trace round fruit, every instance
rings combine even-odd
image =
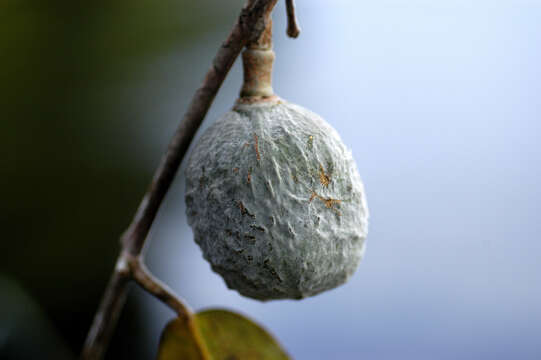
[[[288,298],[299,299],[333,288],[345,282],[357,267],[364,253],[368,214],[363,187],[352,156],[333,128],[317,115],[303,108],[275,97],[257,101],[241,101],[229,112],[208,128],[195,146],[187,167],[186,199],[188,220],[193,229],[195,239],[212,268],[223,277],[228,286],[246,296],[261,300]]]

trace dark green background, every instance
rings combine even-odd
[[[24,349],[26,356],[55,357],[60,355],[45,354],[40,346],[32,346],[44,331],[37,324],[46,321],[35,315],[24,292],[38,304],[73,354],[78,354],[119,249],[118,238],[131,219],[149,181],[166,143],[151,147],[145,139],[145,130],[152,131],[152,125],[138,100],[152,88],[141,88],[140,80],[148,66],[161,56],[203,39],[205,33],[232,26],[243,1],[132,0],[106,1],[29,1],[3,0],[0,6],[0,167],[1,191],[0,222],[2,229],[0,274],[10,279],[0,282],[0,306],[5,316],[0,331],[0,358]],[[155,351],[139,341],[145,330],[138,317],[138,303],[130,298],[108,358],[146,358]],[[12,312],[9,307],[17,307],[22,315],[6,317]],[[191,97],[191,93],[178,93],[179,98]]]

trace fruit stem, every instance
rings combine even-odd
[[[272,87],[272,72],[275,54],[272,48],[272,25],[271,12],[269,11],[265,16],[265,28],[259,38],[248,42],[246,48],[242,54],[243,64],[244,80],[240,95],[242,100],[250,101],[273,97],[274,93]]]

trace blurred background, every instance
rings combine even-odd
[[[297,0],[298,16],[303,32],[297,41],[286,38],[285,8],[281,0],[274,13],[276,62],[273,87],[278,95],[321,114],[341,135],[344,142],[351,147],[367,191],[371,220],[366,258],[346,286],[300,301],[256,302],[229,290],[203,259],[186,221],[182,167],[151,231],[147,255],[148,266],[196,309],[219,306],[239,311],[267,326],[296,359],[541,359],[541,55],[541,0],[408,0],[352,1]],[[79,352],[119,250],[118,237],[129,223],[166,146],[221,42],[231,28],[244,1],[199,0],[74,1],[4,0],[0,3],[0,226],[0,359],[71,358]],[[173,315],[164,305],[134,287],[106,358],[152,359],[155,355],[161,329]],[[237,96],[242,76],[237,62],[204,122],[204,128],[230,109]]]

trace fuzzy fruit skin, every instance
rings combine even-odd
[[[228,286],[245,296],[261,300],[290,298],[299,299],[314,295],[342,284],[354,273],[364,253],[368,215],[363,186],[350,151],[345,146],[334,129],[317,115],[299,106],[281,100],[273,102],[248,104],[239,104],[207,129],[196,144],[186,169],[186,197],[188,221],[193,230],[196,241],[215,272],[221,275]]]

